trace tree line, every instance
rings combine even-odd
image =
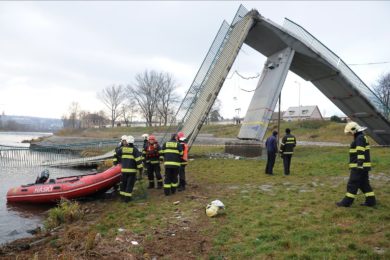
[[[178,86],[172,75],[165,72],[150,71],[146,70],[136,75],[134,83],[125,86],[120,84],[114,84],[105,88],[97,93],[97,97],[104,105],[109,115],[107,117],[103,111],[92,113],[80,109],[80,105],[76,102],[72,102],[69,108],[68,113],[62,117],[64,127],[71,128],[88,128],[94,126],[104,126],[109,122],[113,128],[119,121],[123,122],[126,126],[130,126],[136,114],[140,115],[145,121],[147,126],[160,125],[166,126],[174,117],[176,106],[179,102],[179,97],[175,92]]]
[[[114,127],[119,121],[130,127],[136,115],[140,115],[148,126],[158,125],[163,126],[168,125],[171,121],[175,121],[175,112],[180,101],[180,97],[176,92],[178,85],[171,74],[164,72],[151,71],[145,70],[144,72],[136,74],[134,82],[128,85],[114,84],[105,88],[97,93],[97,97],[105,106],[108,115],[102,110],[93,113],[86,111],[80,109],[80,105],[76,102],[72,102],[68,110],[68,114],[62,117],[64,127],[69,128],[81,128],[102,127],[108,124]],[[380,76],[372,88],[373,91],[380,100],[378,104],[386,118],[390,120],[390,72]],[[210,112],[207,121],[218,121],[224,119],[220,114],[221,101],[217,100]]]

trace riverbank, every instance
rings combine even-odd
[[[277,159],[274,176],[264,175],[265,160],[250,160],[220,159],[198,156],[188,165],[187,174],[189,186],[187,190],[168,197],[164,196],[161,190],[146,190],[147,197],[142,199],[146,186],[146,182],[136,184],[135,196],[140,198],[127,204],[122,202],[115,196],[108,199],[89,202],[83,204],[84,217],[76,222],[63,225],[52,233],[39,235],[30,241],[37,241],[47,236],[45,241],[28,249],[18,248],[23,241],[15,241],[10,246],[1,248],[0,256],[21,259],[41,258],[46,259],[94,259],[98,258],[121,259],[277,259],[292,258],[323,259],[390,259],[390,224],[389,220],[390,204],[390,148],[372,147],[373,169],[371,173],[371,182],[378,200],[378,205],[375,209],[359,206],[365,199],[361,193],[351,208],[337,208],[334,203],[344,197],[348,173],[346,162],[348,147],[297,147],[292,162],[291,176],[283,176],[281,160]],[[214,218],[208,218],[205,214],[205,205],[216,199],[220,199],[226,206],[225,213]],[[192,151],[200,155],[209,152],[207,148]]]
[[[122,135],[133,135],[138,140],[142,140],[141,135],[145,133],[157,135],[155,137],[162,137],[169,128],[160,126],[162,127],[127,127],[105,128],[75,129],[64,129],[57,132],[51,137],[47,139],[48,142],[73,143],[85,141],[110,140],[119,140]],[[304,121],[284,122],[280,125],[281,136],[283,136],[285,128],[290,128],[292,132],[297,138],[298,141],[318,143],[324,142],[328,143],[345,144],[349,144],[350,140],[344,136],[344,130],[345,124],[328,121]],[[227,141],[236,140],[241,125],[204,125],[201,130],[195,143],[204,144],[208,143],[213,144],[217,143],[221,144]],[[273,130],[277,130],[277,125],[271,122],[265,135],[266,137],[270,135]],[[375,144],[372,140],[370,144]]]

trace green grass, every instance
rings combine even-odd
[[[61,199],[60,203],[59,203],[58,207],[53,208],[48,211],[48,216],[46,220],[45,221],[44,225],[47,230],[50,230],[64,223],[71,223],[78,220],[82,217],[83,214],[82,214],[80,206],[78,202],[75,202],[64,199]]]
[[[328,121],[299,121],[289,122],[281,121],[280,131],[283,136],[285,128],[290,128],[295,136],[296,135],[299,141],[305,140],[306,141],[326,141],[346,143],[350,143],[350,139],[346,138],[343,132],[345,125],[344,123],[339,123]],[[165,133],[168,128],[163,126],[157,127],[126,127],[104,128],[97,129],[93,128],[89,129],[63,129],[57,132],[56,135],[63,136],[75,136],[101,138],[115,138],[119,139],[123,134],[141,135],[144,133]],[[211,134],[217,137],[228,137],[233,138],[237,136],[240,129],[241,125],[204,125],[199,133],[204,134]],[[269,136],[273,130],[277,130],[277,123],[270,123],[265,136]]]
[[[181,226],[181,220],[174,218],[179,210],[182,218],[194,224],[193,228],[209,242],[209,250],[205,253],[193,248],[186,249],[194,256],[201,259],[390,259],[390,188],[390,148],[372,147],[371,153],[373,166],[371,182],[378,200],[378,208],[364,208],[358,205],[365,200],[361,193],[351,208],[337,208],[334,204],[344,196],[348,177],[348,145],[351,140],[342,133],[345,125],[327,121],[306,121],[302,122],[282,122],[281,133],[288,126],[299,141],[341,142],[345,147],[307,147],[298,146],[292,159],[291,176],[283,176],[283,165],[278,157],[274,170],[275,176],[264,175],[265,161],[264,155],[259,160],[247,159],[239,160],[210,158],[211,153],[224,153],[224,146],[192,146],[190,153],[191,160],[187,170],[190,186],[186,193],[200,197],[194,199],[178,195],[166,198],[160,193],[149,194],[148,198],[139,200],[126,204],[116,201],[108,204],[104,212],[90,227],[90,234],[100,233],[106,240],[111,241],[124,234],[117,230],[123,227],[127,236],[135,236],[142,241],[140,247],[127,249],[129,253],[142,257],[150,251],[151,245],[158,245],[167,239],[171,228]],[[148,128],[129,128],[124,127],[111,129],[90,129],[62,134],[95,137],[109,137],[118,138],[123,134],[137,134],[166,131],[164,127]],[[200,133],[212,134],[217,137],[235,137],[241,126],[229,125],[225,126],[205,125]],[[226,205],[225,214],[212,218],[207,218],[204,213],[204,207],[213,199],[221,199]],[[134,193],[136,197],[141,197],[143,190],[138,186]],[[266,136],[278,127],[274,124],[270,124]],[[176,207],[173,202],[179,199],[181,203]],[[199,243],[199,237],[194,237],[193,243]],[[161,240],[156,241],[156,231]],[[169,255],[161,259],[171,259]]]
[[[92,228],[95,232],[99,232],[107,239],[111,240],[118,235],[118,228],[124,228],[133,234],[144,238],[142,243],[148,243],[156,239],[156,229],[162,234],[170,227],[180,226],[182,222],[174,217],[179,208],[181,216],[196,224],[197,230],[210,240],[210,248],[206,256],[201,252],[191,252],[199,258],[217,259],[390,259],[390,187],[390,149],[374,147],[372,151],[374,167],[371,173],[371,182],[378,199],[378,208],[365,208],[358,205],[364,201],[363,195],[359,194],[357,199],[351,208],[337,208],[334,203],[344,197],[348,175],[348,147],[297,147],[292,160],[291,176],[286,177],[282,175],[282,162],[278,158],[275,167],[275,176],[264,175],[265,160],[252,160],[212,159],[197,157],[190,164],[187,169],[190,186],[186,193],[207,197],[207,199],[191,199],[187,197],[180,197],[180,204],[176,206],[171,203],[176,200],[175,196],[166,198],[162,195],[149,195],[147,199],[126,204],[116,201],[107,206],[106,211]],[[226,206],[225,213],[215,218],[207,218],[203,212],[207,203],[215,199],[221,199]],[[143,245],[132,253],[140,257],[149,250]],[[206,152],[203,148],[198,147],[192,151],[200,156]]]

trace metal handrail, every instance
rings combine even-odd
[[[320,41],[314,36],[301,26],[287,18],[286,17],[283,26],[287,30],[298,39],[305,43],[314,50],[318,52],[321,56],[329,62],[336,68],[340,71],[343,76],[350,82],[352,86],[369,99],[368,100],[381,114],[387,118],[389,116],[385,113],[390,110],[377,95],[374,91],[370,88],[353,72],[343,60]]]

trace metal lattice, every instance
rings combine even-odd
[[[181,130],[191,114],[195,106],[195,104],[203,106],[208,106],[207,102],[199,102],[199,97],[204,90],[212,72],[215,68],[217,62],[221,57],[222,51],[227,43],[230,35],[232,31],[232,27],[244,17],[249,12],[241,4],[230,26],[225,20],[219,29],[217,34],[205,58],[181,104],[167,131],[161,141],[162,143],[168,140],[169,134]],[[196,121],[190,126],[185,129],[185,134],[187,137],[191,135],[195,129],[200,128],[203,122]],[[208,115],[195,115],[198,117]]]
[[[46,144],[43,146],[21,147],[5,146],[0,145],[0,167],[4,168],[11,167],[43,167],[41,166],[61,167],[84,166],[94,164],[112,158],[114,153],[113,150],[116,146],[118,142],[117,140],[104,140],[106,141],[88,142],[76,143],[59,145],[51,144]],[[95,156],[83,157],[80,153],[86,150],[100,155]],[[135,145],[138,149],[142,148],[142,142],[136,142]]]
[[[348,66],[344,61],[312,35],[307,31],[299,25],[289,19],[285,19],[283,26],[286,29],[293,35],[310,47],[314,50],[318,51],[320,55],[341,72],[340,74],[344,76],[351,84],[354,88],[358,90],[362,95],[366,97],[371,104],[386,118],[389,118],[390,108],[384,104],[378,96],[356,75]]]

